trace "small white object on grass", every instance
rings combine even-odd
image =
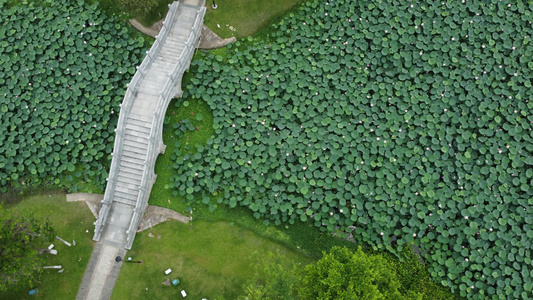
[[[217,24],[217,27],[220,28],[220,26],[221,25]]]
[[[181,293],[183,297],[186,297],[187,295],[184,289],[183,291],[182,289]]]
[[[170,268],[166,270],[165,273],[167,275],[171,273],[172,272],[171,268]]]
[[[56,265],[58,266],[47,266],[41,267],[44,269],[60,269],[63,267],[60,265]]]
[[[58,255],[56,254],[58,253],[56,249],[52,249],[51,251],[50,249],[50,254],[54,255]]]
[[[50,250],[54,248],[54,244],[49,244],[51,245],[47,248]]]
[[[73,247],[74,246],[76,246],[76,241],[74,239],[72,242]]]
[[[61,238],[57,236],[56,235],[56,239],[60,240],[62,242],[66,245],[70,247],[71,245],[72,244],[68,242]]]
[[[86,230],[86,233],[89,233],[89,230]]]
[[[64,271],[64,269],[62,269],[57,272],[59,273],[63,273]]]

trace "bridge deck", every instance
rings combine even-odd
[[[195,6],[180,4],[175,16],[170,20],[164,21],[169,29],[168,33],[160,42],[159,52],[149,54],[151,61],[142,73],[132,100],[131,109],[125,119],[124,137],[122,145],[122,151],[118,165],[118,172],[113,195],[113,199],[109,213],[110,218],[104,228],[102,236],[103,241],[111,241],[121,244],[125,244],[134,209],[138,203],[140,188],[147,159],[150,135],[153,129],[156,109],[161,106],[166,99],[162,99],[161,94],[169,78],[178,63],[182,63],[182,55],[187,47],[192,30],[200,9]]]
[[[170,7],[162,30],[131,81],[121,106],[108,182],[99,215],[95,225],[94,240],[99,242],[94,250],[78,292],[77,299],[109,299],[121,265],[114,262],[117,255],[124,257],[126,250],[131,248],[135,234],[146,208],[151,187],[155,179],[154,168],[156,158],[163,148],[162,129],[165,112],[170,101],[175,96],[181,96],[181,79],[191,60],[200,36],[205,10],[205,0],[196,0],[198,6],[175,2]],[[186,3],[193,0],[185,0]]]

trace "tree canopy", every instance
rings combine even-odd
[[[54,235],[53,229],[47,221],[39,220],[30,215],[28,216],[5,209],[0,204],[0,292],[9,290],[35,286],[39,279],[42,272],[42,264],[43,260],[39,253],[38,248],[45,242],[51,241]]]
[[[355,253],[345,247],[335,247],[328,253],[324,253],[324,256],[317,263],[306,266],[305,273],[298,290],[301,299],[398,299],[402,298],[398,290],[401,286],[394,269],[382,256],[365,254],[360,247]]]

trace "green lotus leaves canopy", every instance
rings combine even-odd
[[[391,241],[400,246],[413,243],[424,250],[431,274],[441,283],[470,298],[483,299],[489,297],[532,298],[531,268],[533,183],[533,109],[531,83],[533,71],[531,38],[533,34],[533,5],[523,1],[384,1],[307,1],[298,11],[279,23],[267,41],[255,42],[251,39],[229,47],[227,58],[206,54],[192,65],[194,75],[187,89],[189,95],[206,100],[213,110],[215,135],[199,155],[176,154],[175,193],[206,203],[222,202],[232,206],[245,206],[252,210],[255,217],[277,223],[309,220],[325,231],[351,232],[356,240],[392,250]]]
[[[135,65],[141,62],[144,45],[142,38],[133,38],[130,30],[119,23],[117,19],[107,17],[93,5],[89,6],[82,1],[51,1],[39,6],[31,4],[8,7],[5,0],[0,0],[0,140],[0,192],[5,192],[6,188],[32,184],[41,185],[43,181],[61,186],[66,182],[73,182],[81,178],[96,179],[95,184],[103,189],[113,147],[117,117],[126,86],[135,72]]]

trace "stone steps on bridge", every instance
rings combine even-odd
[[[140,165],[132,163],[122,160],[119,167],[120,171],[122,171],[135,174],[140,173],[138,174],[142,175],[144,168],[144,164],[142,165]]]
[[[138,195],[138,193],[134,194],[126,193],[115,190],[114,196],[113,199],[114,201],[133,206],[135,206],[137,201]]]
[[[132,200],[116,196],[115,196],[113,200],[116,202],[117,202],[128,205],[135,207],[137,202],[136,200]]]
[[[122,173],[120,173],[117,177],[117,182],[133,183],[134,184],[140,185],[140,184],[142,180],[142,174],[136,174],[124,172]]]
[[[124,147],[125,151],[127,147],[127,149],[131,149],[133,150],[131,151],[136,152],[138,151],[133,151],[134,150],[137,148],[142,149],[147,149],[148,147],[148,143],[142,143],[132,140],[128,139],[124,139],[123,142]],[[139,152],[142,153],[144,152]]]
[[[152,121],[153,121],[153,117],[142,115],[131,113],[130,113],[127,120],[130,121],[131,121],[140,125],[144,125],[150,127],[151,127]]]
[[[123,154],[121,160],[123,162],[128,164],[133,167],[138,168],[144,168],[145,166],[145,161],[146,159],[139,156],[135,156],[135,157]]]
[[[151,80],[143,80],[143,86],[138,89],[144,93],[144,94],[159,97],[162,89],[165,85],[164,81],[163,83],[159,81],[154,81],[153,79]],[[158,104],[156,103],[155,102],[154,106]],[[146,100],[144,101],[148,101],[150,100]]]
[[[121,180],[124,180],[124,182],[129,182],[133,183],[137,181],[142,181],[142,171],[141,171],[130,169],[127,170],[123,169],[121,171]]]
[[[149,136],[151,129],[151,128],[130,123],[126,123],[125,130],[126,128],[126,134],[134,134],[132,133],[139,134],[144,134],[147,136]]]
[[[148,85],[164,85],[168,79],[168,78],[167,74],[171,73],[173,66],[168,61],[166,64],[155,66],[152,63],[152,66],[147,73],[145,78],[141,81],[142,84],[140,88],[141,90]]]
[[[171,74],[173,70],[179,62],[173,57],[169,55],[169,56],[165,57],[161,57],[156,60],[153,61],[152,65],[154,69],[158,70],[159,74],[165,74],[169,75]]]
[[[164,45],[160,51],[160,55],[170,51],[174,52],[177,51],[180,53],[187,45],[187,39],[177,37],[169,36],[166,40]],[[168,47],[164,47],[167,46],[168,44]]]
[[[171,24],[171,28],[175,28],[176,27],[176,23],[182,21],[182,22],[187,21],[193,21],[196,17],[196,15],[199,10],[199,8],[195,6],[185,5],[181,4],[180,7],[179,11],[175,17],[173,23]],[[193,24],[192,22],[188,24],[183,28],[191,28]]]
[[[156,59],[152,61],[152,67],[156,68],[159,70],[163,69],[164,70],[168,70],[169,73],[179,61],[179,56],[185,47],[185,45],[181,45],[173,46],[178,48],[165,50]]]
[[[124,138],[125,140],[129,140],[137,142],[144,144],[148,144],[149,138],[149,134],[143,132],[139,132],[127,131]]]
[[[131,183],[126,183],[124,184],[117,184],[115,188],[115,196],[117,196],[125,198],[131,200],[136,200],[138,195],[139,189],[139,185],[135,185]]]
[[[153,180],[155,156],[161,151],[160,146],[162,129],[154,126],[161,126],[163,116],[155,116],[156,111],[164,115],[168,99],[180,95],[181,88],[180,83],[183,73],[188,67],[192,58],[202,27],[202,20],[205,13],[205,0],[198,0],[198,7],[191,4],[172,4],[173,13],[168,15],[173,17],[165,20],[164,27],[164,34],[157,38],[158,42],[145,59],[137,71],[137,80],[132,81],[130,96],[124,100],[125,117],[120,125],[124,130],[117,131],[117,141],[121,142],[119,153],[113,156],[112,172],[115,176],[109,181],[114,182],[113,187],[104,197],[110,201],[116,202],[112,209],[117,209],[123,206],[144,207],[149,195],[145,195],[140,199],[142,184],[142,191],[149,191]],[[101,223],[96,225],[95,241],[112,228],[119,228],[125,230],[136,226],[139,220],[139,211],[128,211],[129,207],[126,211],[129,215],[125,218],[117,217],[117,210],[109,210],[115,217],[106,220],[106,215],[101,216],[106,224]],[[135,230],[128,232],[121,232],[116,237],[117,243],[125,243],[125,248],[130,249],[135,234]],[[127,235],[128,239],[121,238]],[[116,227],[109,227],[110,224]],[[142,177],[147,175],[146,179]]]
[[[136,206],[140,185],[142,181],[142,175],[145,167],[144,162],[144,158],[140,158],[140,156],[130,156],[135,154],[124,151],[122,157],[119,168],[120,171],[117,177],[117,183],[114,192],[114,201],[133,206]]]
[[[123,150],[123,155],[131,156],[133,157],[137,156],[142,157],[146,157],[147,150],[148,149],[139,147],[132,145],[124,145]]]
[[[144,137],[148,137],[150,133],[151,129],[151,124],[145,123],[140,122],[132,120],[128,120],[126,123],[125,130],[126,135],[131,135]]]
[[[190,31],[185,30],[181,28],[176,28],[176,29],[168,33],[166,40],[173,41],[175,41],[185,43],[188,41],[190,33]]]

